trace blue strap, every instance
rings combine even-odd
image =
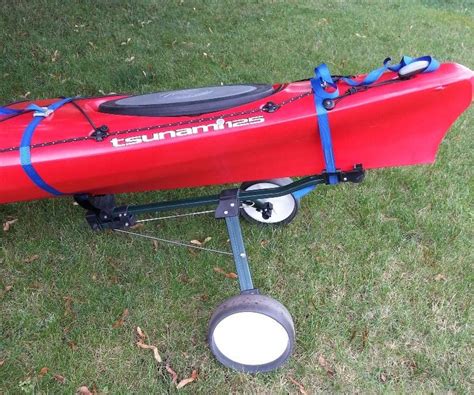
[[[324,156],[325,166],[329,184],[337,184],[339,180],[336,172],[336,168],[330,128],[327,111],[323,104],[324,99],[334,99],[339,96],[339,91],[337,85],[333,80],[330,72],[326,64],[322,64],[315,68],[315,76],[310,80],[313,91],[320,137]],[[344,82],[351,86],[366,86],[372,84],[378,80],[386,70],[397,72],[403,67],[411,63],[418,61],[428,61],[428,66],[421,72],[432,72],[439,68],[439,62],[430,56],[425,56],[414,58],[403,56],[399,64],[393,65],[390,64],[391,58],[386,58],[383,63],[383,66],[368,73],[362,81],[358,81],[348,78],[341,78]]]
[[[72,98],[66,98],[54,103],[47,107],[40,107],[35,104],[32,104],[27,107],[28,110],[34,110],[33,119],[26,128],[21,140],[20,147],[20,162],[23,169],[28,176],[33,182],[36,185],[40,188],[49,193],[56,196],[61,195],[62,193],[46,183],[34,168],[31,159],[31,149],[30,147],[33,135],[36,128],[42,121],[46,117],[59,108],[74,99]]]
[[[397,72],[403,67],[411,63],[419,61],[427,61],[428,65],[426,69],[422,73],[434,71],[439,68],[439,62],[435,59],[430,56],[424,56],[416,58],[412,58],[407,56],[403,56],[401,60],[398,64],[394,65],[390,64],[392,58],[386,58],[383,63],[383,66],[370,72],[366,76],[363,80],[358,82],[353,80],[349,78],[342,78],[343,81],[352,86],[356,86],[369,85],[377,81],[382,75],[386,70]]]
[[[10,108],[4,107],[0,107],[0,115],[14,115],[19,114],[23,112],[23,110],[12,109]]]
[[[306,195],[313,191],[316,187],[316,185],[312,185],[314,186],[309,186],[298,190],[292,193],[295,199],[299,200]]]
[[[336,85],[333,80],[326,64],[322,64],[315,69],[315,77],[311,81],[311,85],[313,90],[320,136],[324,157],[326,171],[329,175],[329,184],[335,184],[339,181],[336,172],[335,160],[332,145],[331,133],[326,109],[323,104],[324,99],[333,99],[337,97],[339,93]],[[334,90],[331,93],[324,88],[328,86]]]

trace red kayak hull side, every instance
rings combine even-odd
[[[31,161],[37,173],[51,186],[67,195],[79,193],[100,194],[172,189],[248,181],[289,176],[302,176],[321,173],[325,168],[318,131],[314,101],[309,81],[285,84],[269,97],[230,109],[199,116],[159,117],[114,115],[98,112],[100,103],[120,97],[114,96],[76,100],[97,125],[108,125],[110,132],[181,122],[181,126],[164,127],[110,137],[101,142],[89,140],[31,148]],[[434,72],[417,75],[412,79],[376,87],[344,98],[329,113],[336,165],[340,170],[349,170],[356,164],[362,164],[365,169],[420,164],[433,162],[440,143],[451,125],[472,102],[474,80],[472,71],[455,63],[446,63]],[[38,199],[52,196],[31,182],[21,165],[19,150],[0,153],[0,203]],[[93,131],[83,115],[72,104],[66,104],[41,122],[34,133],[32,144],[89,136]],[[19,146],[24,130],[31,121],[33,115],[29,113],[0,122],[0,149]],[[268,100],[278,104],[306,93],[306,95],[283,106],[273,113],[264,112],[260,109]],[[23,102],[9,108],[24,109],[31,102]],[[40,105],[50,105],[55,99],[34,101]],[[395,73],[387,72],[382,79],[394,79]],[[344,93],[349,87],[340,81],[339,90]],[[161,140],[142,142],[153,139],[154,134]]]

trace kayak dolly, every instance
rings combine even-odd
[[[213,313],[208,326],[207,340],[210,348],[217,360],[227,367],[247,373],[267,372],[276,369],[287,361],[294,349],[295,331],[293,320],[287,309],[278,301],[268,296],[263,295],[254,287],[239,220],[240,215],[252,222],[267,223],[288,223],[293,219],[299,206],[299,199],[320,184],[329,184],[329,174],[323,174],[306,177],[293,182],[289,178],[246,183],[239,188],[227,189],[216,195],[139,205],[125,206],[116,206],[114,195],[94,196],[84,194],[75,196],[76,202],[87,211],[86,218],[92,229],[97,230],[109,229],[122,231],[137,223],[136,217],[140,214],[203,206],[216,205],[215,218],[225,221],[239,282],[240,294],[227,299]],[[339,182],[360,183],[366,174],[361,165],[356,165],[352,171],[335,173]],[[283,199],[286,212],[276,221],[271,221],[273,205],[280,205],[279,198]],[[261,221],[255,213],[261,214]]]

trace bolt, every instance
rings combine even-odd
[[[126,224],[125,222],[125,226],[128,227],[129,225],[128,221]]]
[[[343,181],[347,181],[347,177],[345,177],[344,176]]]
[[[228,213],[228,211],[224,211],[224,215],[227,215]]]
[[[233,203],[231,203],[230,206],[233,207],[236,205]]]
[[[245,253],[241,253],[240,255],[243,259],[244,257],[245,259],[246,255]]]
[[[104,219],[107,219],[107,215],[104,215]]]

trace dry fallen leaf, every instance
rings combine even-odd
[[[41,284],[36,281],[35,281],[29,285],[29,288],[36,289],[37,289],[41,288]]]
[[[440,273],[441,274],[438,274],[434,277],[435,281],[439,281],[446,280],[446,279],[445,275],[444,275]]]
[[[165,367],[167,371],[172,377],[172,382],[175,384],[177,384],[178,376],[176,372],[175,372],[167,363]]]
[[[77,394],[82,395],[93,395],[93,393],[89,390],[87,386],[82,386],[77,389]]]
[[[329,377],[333,377],[335,373],[333,369],[331,368],[329,364],[326,360],[323,355],[319,355],[318,360],[319,365],[325,370]]]
[[[213,269],[215,272],[223,274],[226,278],[237,279],[238,277],[238,275],[236,273],[230,272],[229,273],[225,272],[222,268],[218,267],[214,267]]]
[[[112,325],[112,328],[117,328],[123,326],[125,321],[129,314],[129,310],[127,309],[125,309],[122,314],[120,318]]]
[[[28,264],[33,262],[39,258],[39,255],[33,255],[33,256],[26,258],[22,261],[25,263],[29,263]]]
[[[198,378],[198,375],[197,370],[193,370],[191,376],[191,377],[181,380],[177,386],[175,387],[178,389],[182,388],[190,383],[194,381]]]
[[[320,355],[318,358],[318,362],[321,367],[326,367],[327,363],[326,358],[325,360],[324,356]]]
[[[153,240],[152,242],[153,246],[153,249],[155,252],[158,251],[159,245],[157,240]]]
[[[5,286],[4,291],[6,293],[13,289],[13,286],[11,285],[7,285],[9,286]]]
[[[44,367],[42,368],[41,368],[38,374],[38,376],[41,378],[42,377],[48,373],[49,369],[48,367]]]
[[[64,314],[65,316],[70,315],[74,317],[76,316],[75,312],[73,311],[72,306],[73,298],[70,296],[65,296],[67,297],[63,297],[63,299],[65,302],[65,312]]]
[[[195,239],[191,240],[190,243],[198,246],[202,246],[209,242],[211,239],[212,241],[212,237],[207,236],[203,241],[202,241]]]
[[[307,393],[303,385],[290,376],[288,376],[288,377],[292,383],[299,387],[299,390],[301,394],[307,395]]]
[[[381,382],[384,383],[387,381],[387,378],[385,373],[383,371],[380,375],[380,377],[379,377]]]
[[[55,380],[63,385],[66,381],[65,377],[59,374],[54,374],[53,376],[54,380]]]
[[[18,221],[18,219],[14,219],[10,220],[7,220],[3,225],[3,231],[7,232],[8,231],[9,231],[12,225]]]
[[[362,336],[362,348],[363,350],[366,346],[368,341],[369,334],[369,331],[367,327],[363,329]]]
[[[137,343],[136,342],[137,346],[143,349],[151,349],[153,352],[155,360],[159,363],[162,363],[162,360],[160,355],[159,355],[157,347],[153,345],[150,345],[144,344],[142,340],[140,340]]]
[[[6,360],[0,360],[0,367],[4,365],[5,361]]]
[[[78,347],[76,343],[73,341],[68,341],[67,344],[71,349],[71,350],[75,351]]]
[[[52,56],[51,60],[52,62],[56,62],[58,60],[59,56],[59,51],[57,50],[55,50]]]
[[[146,336],[143,330],[138,326],[136,328],[136,332],[139,338],[143,340],[147,337]]]

